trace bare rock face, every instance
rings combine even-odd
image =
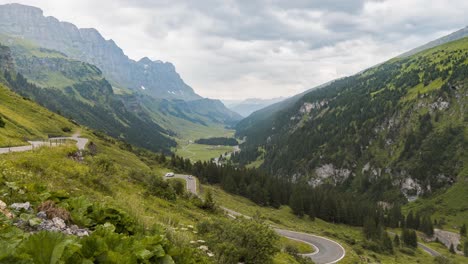
[[[53,17],[45,17],[41,9],[34,7],[17,4],[0,5],[0,32],[14,37],[29,39],[41,46],[60,51],[72,58],[90,63],[99,67],[107,78],[120,85],[152,96],[156,98],[172,98],[190,100],[202,98],[182,80],[172,64],[168,62],[153,61],[145,57],[139,61],[135,61],[128,58],[113,40],[107,40],[95,29],[80,29],[70,23],[60,21]]]
[[[337,168],[332,164],[325,164],[315,169],[316,178],[315,176],[315,178],[311,180],[310,184],[314,186],[317,186],[324,183],[327,180],[336,185],[345,181],[351,174],[351,170],[344,168]]]
[[[422,192],[423,190],[420,184],[416,182],[413,178],[409,177],[408,177],[403,180],[403,181],[401,185],[401,192],[407,197],[408,201],[413,201],[417,199]]]

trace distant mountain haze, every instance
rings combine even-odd
[[[224,101],[226,106],[233,111],[238,113],[244,117],[246,117],[256,111],[266,107],[272,104],[282,101],[283,100],[287,98],[283,97],[279,97],[277,98],[266,99],[254,98],[250,98],[243,100],[222,100]]]

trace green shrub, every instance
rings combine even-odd
[[[198,231],[206,241],[208,246],[215,254],[217,263],[236,263],[240,262],[257,264],[271,263],[273,257],[279,250],[277,244],[279,237],[269,226],[261,222],[239,218],[235,220],[218,219],[211,221],[201,222],[198,226]]]
[[[202,209],[213,212],[216,211],[217,207],[215,202],[211,191],[209,189],[205,194],[204,200],[200,205],[199,207]]]
[[[434,259],[434,263],[439,264],[449,264],[454,263],[451,260],[443,256],[436,256]]]
[[[83,238],[81,251],[84,257],[94,261],[94,263],[174,263],[171,256],[166,255],[170,248],[169,241],[160,235],[144,236],[128,236],[124,234],[115,233],[116,227],[111,224],[99,225],[94,232],[90,236]]]
[[[69,211],[73,222],[80,226],[91,228],[107,223],[114,225],[116,233],[133,234],[137,232],[137,226],[135,221],[124,212],[118,209],[112,207],[106,204],[100,204],[92,203],[85,197],[71,198],[67,201],[65,206]]]
[[[1,115],[0,118],[0,128],[6,127],[5,126],[5,122],[2,117]]]
[[[172,179],[174,180],[169,180],[169,183],[170,185],[173,189],[177,195],[183,195],[185,192],[185,185],[183,180],[177,179]]]
[[[164,199],[173,201],[176,200],[176,193],[170,184],[166,181],[164,181],[162,177],[158,175],[151,175],[148,182],[147,186],[147,190],[148,194],[159,197]]]
[[[401,249],[400,247],[400,252],[401,252],[407,255],[414,256],[415,254],[415,253],[414,249],[413,249],[406,247],[402,247]]]
[[[64,263],[75,253],[80,250],[80,246],[74,238],[70,236],[65,236],[64,234],[57,232],[50,232],[42,231],[28,237],[21,245],[18,252],[29,255],[35,264],[47,264]]]
[[[114,161],[104,155],[98,155],[93,159],[93,163],[91,165],[92,171],[96,174],[100,174],[111,175],[115,173],[116,171],[115,164],[114,166]]]

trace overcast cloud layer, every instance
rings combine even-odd
[[[201,95],[209,98],[237,99],[253,97],[268,98],[293,95],[330,80],[352,74],[388,59],[415,47],[468,25],[468,0],[390,0],[386,1],[334,0],[323,1],[319,0],[249,0],[227,1],[203,0],[199,1],[163,0],[21,0],[16,2],[41,7],[46,15],[70,22],[80,27],[92,27],[98,29],[105,38],[112,39],[134,60],[145,56],[174,63],[182,78]],[[0,4],[12,2],[0,0]]]

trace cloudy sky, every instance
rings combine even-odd
[[[267,98],[293,95],[330,80],[349,75],[386,60],[405,51],[468,25],[468,0],[378,0],[372,1],[350,0],[241,0],[235,1],[191,0],[19,0],[15,2],[41,7],[46,15],[73,23],[79,27],[92,27],[98,29],[105,38],[114,40],[130,58],[137,59],[145,56],[174,63],[182,78],[202,96],[225,99],[239,99],[252,97]],[[12,2],[0,0],[0,4]]]

